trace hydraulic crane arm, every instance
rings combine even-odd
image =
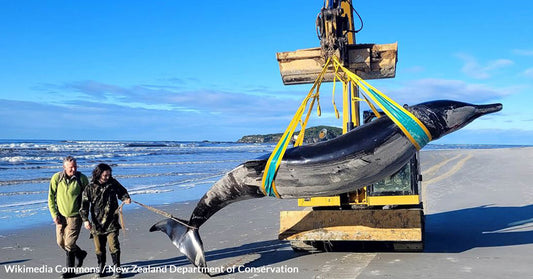
[[[353,8],[351,0],[331,0],[325,2],[323,7],[317,17],[316,24],[317,34],[320,40],[322,53],[325,58],[338,53],[339,59],[347,64],[348,60],[348,45],[352,45],[355,44],[355,33],[359,31],[354,31]]]
[[[334,55],[338,57],[344,66],[364,79],[372,79],[391,78],[395,76],[397,59],[397,43],[387,44],[356,44],[355,33],[361,29],[355,31],[352,0],[326,0],[316,20],[317,35],[320,41],[320,47],[287,52],[276,53],[284,85],[313,83],[315,79],[320,73],[328,57]],[[333,81],[333,74],[325,74],[324,82]]]

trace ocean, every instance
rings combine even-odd
[[[62,159],[70,154],[78,160],[78,170],[90,178],[93,168],[100,163],[108,163],[113,169],[113,175],[121,184],[127,188],[133,200],[152,206],[197,200],[224,174],[246,160],[256,158],[273,150],[275,144],[253,144],[226,142],[137,141],[68,141],[46,140],[0,140],[0,233],[39,225],[52,223],[47,204],[49,181],[53,174],[62,170]],[[466,148],[464,149],[511,147],[500,145],[430,145],[423,150]]]
[[[90,178],[93,168],[100,163],[108,163],[112,168],[114,177],[127,188],[133,200],[149,205],[154,205],[197,200],[224,174],[242,162],[262,155],[269,152],[274,148],[274,144],[249,144],[218,142],[181,142],[97,141],[14,140],[13,140],[0,140],[0,232],[29,227],[52,222],[47,204],[49,181],[53,174],[62,170],[62,159],[70,154],[77,159],[79,170]]]

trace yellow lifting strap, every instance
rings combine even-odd
[[[422,122],[404,108],[343,66],[339,61],[337,57],[331,56],[326,62],[321,72],[317,78],[308,94],[301,104],[296,113],[271,154],[266,164],[262,180],[262,185],[261,189],[265,195],[277,197],[280,197],[276,189],[274,182],[275,175],[288,145],[297,126],[300,122],[301,130],[295,142],[294,146],[300,146],[303,142],[305,132],[305,128],[315,102],[319,100],[319,90],[325,74],[332,64],[334,69],[333,92],[333,105],[337,119],[339,116],[334,100],[336,78],[343,82],[343,90],[347,90],[348,86],[356,85],[363,90],[362,94],[365,99],[357,98],[353,98],[352,102],[364,101],[368,104],[378,118],[382,116],[375,107],[376,105],[397,125],[418,150],[420,149],[431,140],[431,135]],[[303,114],[309,104],[305,120],[302,121]],[[317,111],[320,117],[320,107],[318,104]],[[375,105],[370,101],[368,97],[375,103]]]
[[[337,57],[333,56],[332,59],[333,63],[339,67],[345,74],[344,79],[336,69],[335,75],[339,77],[339,79],[354,83],[362,89],[366,94],[362,93],[366,101],[375,113],[378,118],[380,115],[365,95],[368,95],[373,102],[397,125],[416,148],[419,150],[429,142],[432,138],[431,134],[422,122],[407,110],[358,76],[342,66]]]

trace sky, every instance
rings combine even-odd
[[[324,1],[294,0],[247,1],[195,1],[191,6],[183,1],[13,1],[1,0],[0,25],[0,139],[115,140],[235,141],[244,135],[283,132],[312,85],[283,85],[275,53],[320,46],[315,29],[315,19]],[[503,104],[503,111],[482,117],[461,130],[433,142],[440,144],[533,144],[533,1],[388,1],[353,0],[364,24],[356,39],[358,43],[399,43],[396,78],[368,81],[400,104],[411,104],[440,99],[448,99],[479,104],[499,102]],[[321,94],[322,116],[312,115],[309,125],[342,125],[334,116],[330,90],[323,89]]]

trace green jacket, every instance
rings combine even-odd
[[[53,219],[59,215],[66,217],[73,217],[79,215],[79,211],[81,204],[81,196],[84,189],[89,183],[88,178],[80,172],[76,172],[76,174],[69,179],[64,172],[55,173],[50,181],[48,200],[49,209]]]
[[[119,214],[117,210],[119,207],[117,198],[123,201],[130,198],[127,191],[118,181],[111,177],[109,181],[102,185],[98,183],[91,182],[84,190],[82,196],[82,202],[80,210],[80,215],[83,221],[88,221],[90,213],[93,227],[90,233],[97,234],[105,234],[118,231],[121,227],[119,223]]]

